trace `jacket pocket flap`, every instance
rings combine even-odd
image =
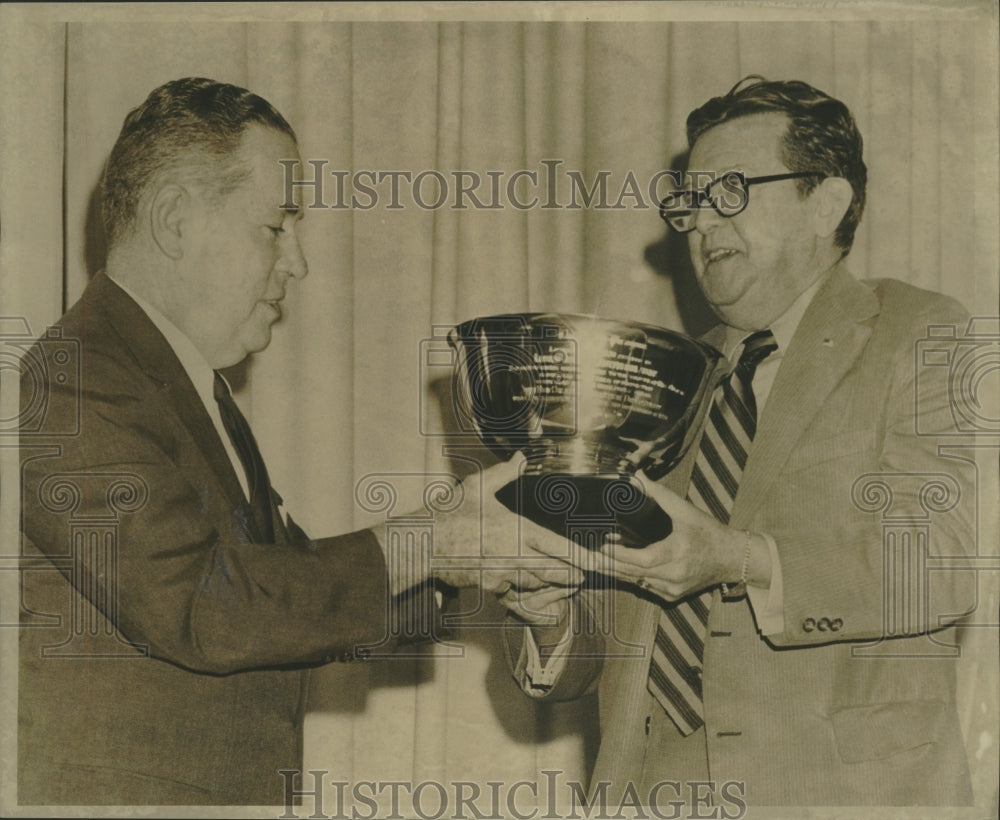
[[[839,755],[844,762],[851,763],[887,758],[897,753],[936,741],[947,708],[943,702],[934,700],[881,703],[843,709],[833,714],[830,718],[835,736]]]

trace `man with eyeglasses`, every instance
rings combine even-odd
[[[555,590],[505,594],[503,600],[529,627],[510,632],[508,648],[515,676],[528,695],[565,699],[599,688],[602,739],[589,799],[612,805],[650,805],[662,813],[685,803],[703,816],[739,816],[748,805],[966,805],[972,800],[970,778],[955,703],[955,622],[976,605],[970,574],[943,571],[927,581],[925,557],[974,553],[974,476],[969,462],[938,448],[958,441],[950,406],[947,368],[920,368],[914,353],[932,325],[964,329],[968,314],[953,300],[891,279],[856,280],[845,264],[865,202],[866,174],[861,137],[845,105],[802,82],[769,82],[753,76],[692,112],[687,121],[690,155],[685,188],[664,199],[660,214],[672,229],[686,235],[698,284],[721,323],[706,336],[733,364],[714,397],[701,438],[662,486],[642,478],[647,492],[673,518],[673,534],[641,550],[614,543],[597,551],[577,550],[572,561],[613,581],[578,596]],[[929,543],[891,529],[891,522],[929,522]],[[925,489],[937,479],[949,500],[930,506]]]

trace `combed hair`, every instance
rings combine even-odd
[[[241,162],[238,153],[242,137],[249,125],[257,124],[275,129],[296,139],[291,126],[269,102],[244,88],[203,78],[193,77],[171,81],[155,89],[142,104],[128,114],[106,165],[102,185],[102,215],[109,249],[134,227],[139,202],[147,187],[166,172],[173,172],[208,191],[211,196],[222,196],[234,190],[250,173],[250,168]]]
[[[790,122],[782,143],[781,159],[791,172],[819,171],[830,177],[843,177],[852,187],[852,201],[834,235],[835,242],[845,256],[849,252],[864,209],[866,194],[867,170],[863,158],[863,141],[852,115],[844,103],[801,81],[769,81],[758,75],[751,75],[742,79],[725,96],[715,97],[690,113],[687,119],[687,137],[690,148],[705,131],[721,124],[750,114],[775,112],[785,114]],[[796,180],[800,195],[806,196],[822,181],[816,177]]]

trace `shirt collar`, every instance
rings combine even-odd
[[[783,314],[776,319],[769,327],[778,345],[778,349],[770,358],[778,359],[788,347],[812,299],[828,278],[829,273],[820,277],[796,299]],[[734,355],[741,350],[743,341],[752,333],[742,329],[731,327],[727,325],[725,329],[725,348],[724,352],[728,358],[732,360]]]
[[[164,337],[184,369],[202,400],[208,407],[210,402],[214,403],[214,382],[215,372],[201,353],[186,335],[161,312],[128,286],[118,279],[114,279],[115,283],[142,309]]]

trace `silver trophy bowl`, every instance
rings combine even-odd
[[[460,427],[474,430],[489,449],[505,459],[522,450],[527,460],[520,479],[496,494],[508,507],[563,534],[595,533],[613,527],[629,546],[642,546],[670,534],[670,519],[629,478],[641,469],[653,480],[662,477],[681,460],[698,428],[697,419],[709,400],[725,363],[720,351],[683,334],[650,325],[573,314],[529,313],[477,317],[450,330],[448,341],[456,352],[453,391]]]

